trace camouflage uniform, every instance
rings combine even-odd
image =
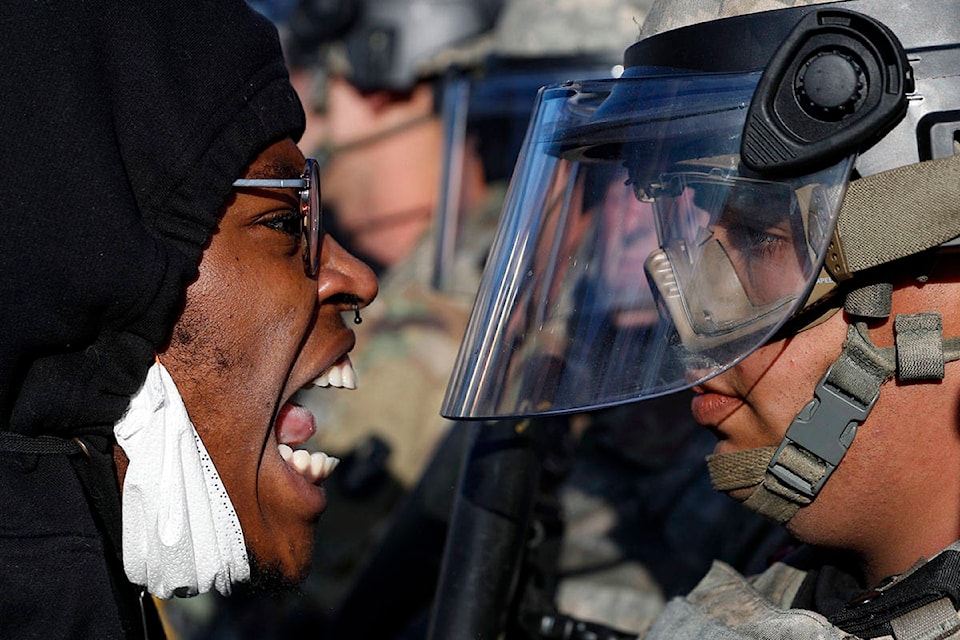
[[[873,590],[864,592],[855,578],[830,562],[830,553],[805,549],[759,575],[747,578],[725,564],[718,562],[696,588],[685,597],[674,599],[643,636],[643,640],[857,640],[862,637],[877,640],[947,640],[960,638],[960,616],[947,593],[951,591],[939,577],[954,573],[960,546],[958,541],[929,559],[921,559],[901,575],[892,577]]]

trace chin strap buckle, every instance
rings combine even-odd
[[[828,383],[836,363],[828,369],[814,391],[814,399],[801,410],[792,423],[767,469],[780,483],[811,500],[815,497],[842,459],[853,440],[858,425],[864,422],[879,396],[879,391],[865,404]],[[784,455],[785,450],[792,445],[813,456],[817,460],[808,460]]]
[[[781,523],[787,522],[799,508],[808,504],[814,499],[844,457],[855,436],[858,426],[864,422],[878,399],[881,385],[895,375],[904,383],[943,378],[944,362],[960,359],[960,338],[942,339],[940,316],[935,311],[916,315],[898,315],[895,320],[896,346],[881,348],[872,343],[866,323],[858,322],[850,326],[841,352],[814,389],[814,399],[803,408],[794,419],[768,465],[762,481],[743,504]]]
[[[858,425],[865,421],[879,396],[879,387],[897,371],[893,348],[878,348],[870,341],[866,324],[858,323],[850,327],[842,351],[814,389],[814,399],[803,408],[794,419],[768,465],[762,482],[744,504],[780,523],[788,522],[799,508],[811,502],[839,464],[853,440]]]

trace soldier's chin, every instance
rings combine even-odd
[[[250,591],[256,593],[279,593],[299,590],[302,580],[290,578],[284,574],[278,563],[269,564],[261,562],[256,556],[249,554],[250,580],[245,586]]]

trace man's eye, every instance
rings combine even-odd
[[[741,245],[744,249],[759,253],[764,253],[776,249],[781,242],[782,238],[765,230],[745,227],[740,229],[740,237]]]
[[[302,215],[297,211],[292,211],[281,212],[262,221],[262,224],[270,228],[284,233],[299,239],[302,231]]]
[[[728,227],[725,232],[727,249],[732,250],[747,258],[767,258],[780,251],[785,241],[783,237],[766,229],[757,228],[741,224]]]

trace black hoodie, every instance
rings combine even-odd
[[[18,589],[10,556],[1,543],[45,531],[39,514],[55,507],[43,489],[71,505],[81,485],[98,529],[117,545],[119,504],[109,452],[113,428],[168,336],[182,306],[186,286],[195,277],[201,253],[215,227],[231,185],[257,153],[283,137],[300,138],[304,115],[288,79],[274,26],[239,0],[5,0],[0,5],[0,213],[3,223],[0,240],[0,432],[9,432],[0,442],[0,546],[0,636],[10,607],[9,589]],[[91,450],[89,456],[72,456],[81,483],[67,473],[64,456],[26,456],[10,453],[11,433],[33,436],[47,434],[69,439],[81,436]],[[80,628],[64,634],[86,635]],[[59,560],[69,570],[70,557]]]

